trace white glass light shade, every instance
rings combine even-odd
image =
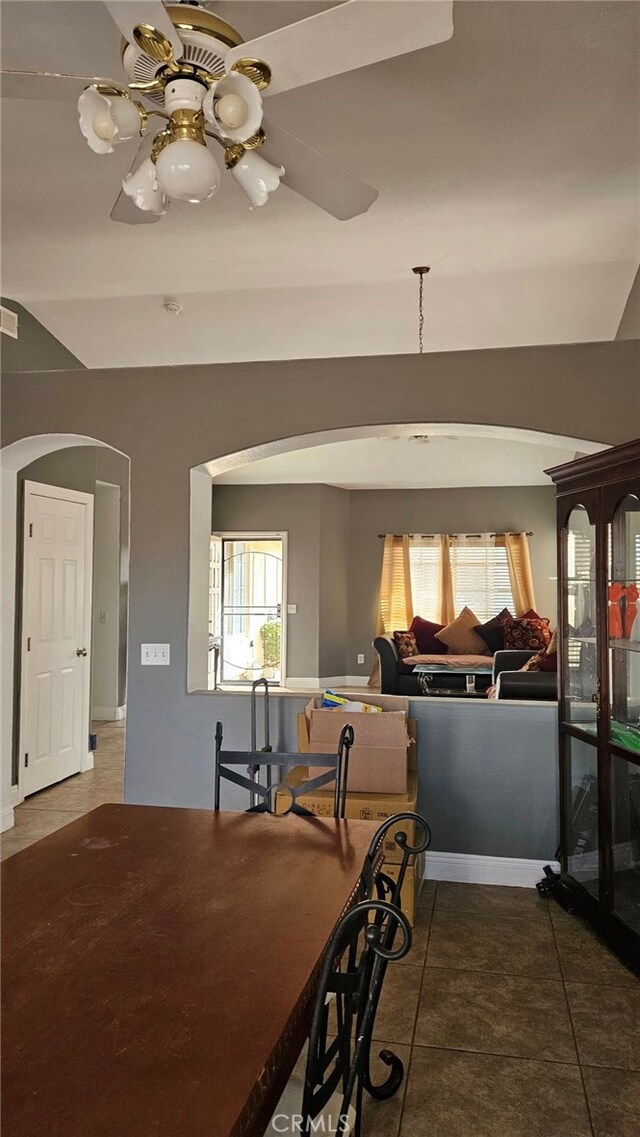
[[[277,167],[270,163],[255,151],[249,151],[230,169],[232,175],[250,199],[252,209],[264,205],[267,201],[270,193],[276,190],[285,171],[283,166]]]
[[[212,196],[220,185],[220,171],[215,159],[206,146],[192,140],[181,139],[171,143],[164,148],[157,158],[156,173],[160,187],[168,197],[194,203],[198,203]]]
[[[83,91],[78,102],[79,122],[81,131],[93,151],[100,154],[113,152],[115,144],[128,140],[140,134],[142,122],[140,111],[135,102],[125,96],[109,96],[99,93],[95,86],[90,86]]]
[[[262,98],[256,86],[245,76],[233,71],[207,92],[202,107],[205,118],[214,125],[223,137],[235,141],[244,142],[257,132],[261,126],[263,115]]]
[[[123,190],[134,202],[137,207],[144,211],[149,211],[157,215],[164,215],[167,211],[169,203],[158,182],[154,162],[147,157],[133,173],[128,174],[122,183]]]

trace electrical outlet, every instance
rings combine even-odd
[[[103,624],[108,624],[108,610],[100,610],[99,617],[99,622]]]
[[[170,644],[141,644],[141,665],[148,665],[168,666],[170,663]]]
[[[297,604],[293,603],[289,603],[288,605],[287,603],[287,613],[290,614],[297,614]]]
[[[357,656],[357,663],[360,664],[364,664],[365,661],[365,657],[363,653],[359,653]]]

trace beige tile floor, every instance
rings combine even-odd
[[[424,885],[413,946],[405,966],[390,965],[373,1035],[401,1057],[405,1065],[405,1082],[391,1103],[366,1103],[362,1137],[640,1137],[640,983],[580,920],[528,889],[442,883]]]
[[[15,826],[3,834],[0,840],[1,859],[9,857],[102,804],[122,801],[123,789],[125,723],[99,722],[92,725],[98,736],[98,748],[94,755],[94,770],[75,775],[66,780],[29,797],[15,809]]]
[[[555,902],[541,899],[535,890],[446,883],[424,885],[410,955],[402,963],[389,965],[374,1032],[374,1053],[391,1048],[405,1063],[405,1080],[399,1092],[389,1102],[364,1101],[362,1137],[640,1137],[640,983],[583,923],[562,911]],[[122,801],[124,724],[97,723],[99,742],[94,769],[33,796],[16,809],[16,826],[2,837],[2,857],[8,857],[101,804]],[[376,1057],[380,1081],[386,1072]]]

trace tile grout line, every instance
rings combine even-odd
[[[438,883],[434,881],[435,885],[433,900],[430,913],[422,972],[415,1012],[413,1028],[410,1045],[408,1064],[405,1076],[405,1086],[398,1124],[397,1137],[401,1136],[408,1085],[412,1066],[418,1015],[423,991],[432,924],[437,897]]]
[[[570,1001],[569,1001],[563,967],[559,949],[556,931],[553,921],[550,916],[553,939],[560,971],[563,990],[576,1053],[577,1062],[589,1123],[593,1137],[597,1137],[594,1125],[581,1062],[580,1057],[580,1053],[572,1015]]]

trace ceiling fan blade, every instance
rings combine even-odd
[[[139,209],[132,199],[122,190],[118,196],[110,214],[111,220],[126,224],[133,225],[157,222],[161,219],[161,215]],[[151,153],[154,138],[148,134],[143,140],[139,147],[128,173],[132,173]]]
[[[3,70],[0,74],[0,98],[13,99],[35,99],[43,101],[77,101],[83,89],[92,83],[103,82],[114,82],[90,76],[70,75],[52,72],[38,72],[11,70]]]
[[[185,49],[173,24],[160,0],[105,0],[105,5],[125,39],[131,43],[135,43],[134,30],[138,25],[148,25],[170,42],[174,60],[180,60]],[[147,54],[149,54],[141,41],[138,45]],[[157,61],[157,57],[150,53],[150,57]]]
[[[272,73],[271,84],[263,94],[275,94],[448,40],[453,35],[452,0],[347,0],[347,2],[232,49],[226,57],[227,70],[242,57],[258,58],[268,64]]]
[[[347,220],[366,212],[378,197],[378,191],[296,137],[269,121],[265,126],[266,140],[259,153],[275,165],[285,166],[285,174],[281,182],[339,220]]]

